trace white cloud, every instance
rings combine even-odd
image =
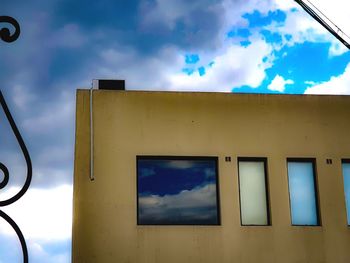
[[[295,7],[299,11],[286,11],[287,15],[285,23],[282,27],[278,27],[274,24],[270,25],[266,28],[272,31],[280,33],[282,35],[289,35],[293,37],[289,40],[284,40],[284,42],[291,46],[297,43],[302,43],[306,41],[315,42],[331,42],[333,37],[329,34],[327,30],[325,29],[296,4],[294,3]]]
[[[287,11],[293,8],[295,8],[296,4],[295,4],[294,0],[286,0],[282,1],[278,0],[275,0],[274,3],[275,4],[277,9],[281,9],[282,10]]]
[[[166,26],[170,30],[174,29],[177,21],[181,19],[188,25],[198,22],[193,20],[195,18],[191,17],[193,13],[199,10],[208,11],[216,11],[217,8],[220,7],[220,1],[202,0],[194,0],[190,1],[184,0],[156,0],[152,3],[148,1],[142,1],[140,8],[141,21],[142,25],[147,27],[156,24],[162,24]]]
[[[3,211],[9,215],[20,227],[24,235],[28,239],[33,239],[47,241],[69,239],[71,235],[72,215],[72,186],[66,185],[62,185],[48,190],[34,188],[30,188],[24,196],[16,202],[6,207],[2,207]],[[7,228],[3,228],[3,224],[0,224],[0,233],[8,235],[12,233]],[[12,188],[7,190],[14,193],[19,191],[19,188]]]
[[[182,73],[178,73],[167,76],[169,80],[171,90],[182,90],[186,91],[190,90],[201,91],[223,91],[230,92],[233,88],[247,85],[256,88],[261,84],[265,77],[265,69],[271,65],[268,62],[264,63],[263,59],[271,54],[272,49],[265,41],[256,38],[249,47],[244,47],[237,45],[230,45],[226,47],[217,55],[213,54],[214,65],[212,67],[208,68],[205,75],[201,76],[197,73],[190,75],[186,75]]]
[[[56,47],[75,48],[81,47],[83,45],[87,43],[88,39],[89,38],[85,35],[84,35],[79,26],[80,25],[74,24],[65,24],[64,26],[51,35],[51,37],[48,41],[50,44],[50,46],[56,48]]]
[[[216,184],[208,184],[203,186],[195,188],[191,190],[182,190],[179,194],[173,195],[157,196],[159,195],[152,195],[139,198],[139,204],[141,208],[153,208],[156,206],[162,209],[170,208],[172,209],[176,208],[181,209],[185,208],[208,207],[216,205]]]
[[[331,57],[335,56],[339,56],[349,51],[348,48],[336,39],[334,38],[331,44],[329,51],[329,56]]]
[[[167,162],[166,163],[167,167],[173,168],[176,169],[187,169],[191,168],[195,166],[195,162],[191,161],[183,160],[172,160]]]
[[[71,243],[69,239],[61,241],[47,242],[40,241],[33,239],[26,239],[28,251],[29,262],[42,263],[65,263],[70,262],[71,258],[71,253],[69,248],[71,247]],[[4,263],[23,262],[23,257],[20,243],[17,236],[14,232],[12,236],[4,235],[1,232],[0,237],[0,263]]]
[[[289,0],[276,0],[262,1],[256,0],[248,1],[238,1],[226,0],[228,1],[223,1],[225,21],[224,26],[221,30],[221,34],[227,33],[229,29],[235,26],[239,26],[243,27],[247,26],[247,21],[241,17],[245,13],[251,13],[255,11],[258,11],[264,15],[267,15],[269,11],[281,10],[286,13],[286,19],[282,27],[280,22],[272,22],[270,25],[264,26],[264,29],[284,35],[290,35],[293,37],[289,40],[283,39],[283,43],[281,45],[287,44],[291,46],[297,43],[302,43],[306,41],[317,42],[326,42],[337,43],[334,37],[300,7],[295,1]],[[274,44],[273,44],[275,49],[279,48]]]
[[[65,249],[64,251],[57,250],[57,244],[56,244],[52,242],[47,243],[34,240],[28,240],[28,244],[29,262],[42,263],[66,263],[71,261],[71,253],[69,249]],[[70,240],[66,240],[58,243],[58,246],[63,245],[68,248],[70,247]]]
[[[51,187],[59,184],[72,183],[72,175],[74,140],[74,118],[75,102],[73,92],[68,93],[63,91],[57,97],[57,101],[42,101],[39,96],[34,102],[18,104],[23,106],[19,111],[17,107],[9,107],[21,132],[31,157],[33,168],[33,172],[32,187]],[[8,122],[0,111],[0,121],[2,125],[1,130],[1,136],[3,148],[0,152],[0,159],[7,167],[10,174],[10,178],[8,186],[4,190],[6,191],[0,191],[0,198],[4,199],[8,197],[9,193],[7,189],[16,186],[22,186],[26,178],[27,169],[23,154]],[[16,89],[11,93],[12,97],[12,101],[16,104]],[[11,97],[8,96],[9,106],[11,106]],[[32,97],[24,92],[24,97]],[[20,101],[25,101],[28,99],[20,99]],[[16,109],[18,112],[11,110]]]
[[[96,67],[96,71],[99,76],[108,77],[117,77],[127,79],[127,88],[132,89],[194,91],[223,91],[230,92],[232,88],[244,85],[248,85],[252,87],[258,87],[265,77],[265,69],[271,66],[271,59],[263,62],[264,57],[271,57],[272,48],[264,41],[257,37],[248,47],[243,47],[239,45],[232,45],[228,40],[221,49],[204,53],[202,61],[215,61],[212,66],[206,68],[206,75],[200,76],[196,71],[192,75],[188,75],[182,72],[182,68],[187,66],[184,61],[184,51],[174,47],[166,47],[160,50],[157,55],[153,57],[137,58],[135,51],[131,50],[121,51],[113,50],[109,49],[101,52],[101,61]]]
[[[216,184],[208,184],[203,186],[195,188],[191,190],[182,190],[179,194],[162,196],[154,195],[144,196],[139,198],[140,218],[145,219],[151,218],[153,220],[169,219],[173,215],[177,215],[181,214],[184,219],[197,219],[201,216],[201,219],[207,219],[215,217],[216,209]],[[201,209],[201,213],[198,213],[197,209]],[[203,210],[207,211],[203,213]]]
[[[142,19],[142,23],[146,25],[151,25],[155,23],[164,23],[170,29],[174,29],[177,20],[182,17],[186,17],[197,5],[198,8],[198,4],[195,0],[187,3],[185,1],[177,0],[179,1],[173,0],[157,0],[152,4],[146,1],[143,1],[143,5],[141,6],[143,15]]]
[[[26,240],[29,256],[29,261],[39,263],[61,263],[68,262],[71,257],[71,251],[72,211],[72,193],[73,189],[71,185],[61,185],[61,186],[47,190],[35,188],[29,188],[28,192],[20,199],[16,202],[1,209],[14,220],[20,228]],[[4,252],[4,258],[0,254],[0,261],[5,258],[5,262],[17,262],[17,260],[22,258],[19,241],[13,229],[4,221],[0,217],[0,244],[9,243],[14,245],[8,253],[0,250],[0,252]],[[6,190],[10,193],[15,193],[19,191],[19,187],[12,187]]]
[[[33,113],[32,116],[27,116],[23,121],[23,126],[27,132],[39,134],[46,134],[50,132],[60,130],[70,124],[74,123],[75,102],[73,92],[67,92],[63,91],[57,96],[57,100],[50,103],[43,103],[41,106],[41,111]]]
[[[36,98],[36,96],[28,90],[28,87],[23,86],[25,85],[16,84],[18,85],[14,85],[12,90],[13,94],[13,98],[15,105],[21,109],[22,110],[28,110],[29,103],[32,103]]]
[[[305,94],[331,94],[350,95],[350,63],[349,63],[346,68],[343,74],[336,76],[331,77],[330,80],[325,82],[314,85],[313,86],[306,89]]]
[[[343,54],[349,50],[342,44],[318,22],[307,13],[297,4],[293,1],[283,1],[276,0],[270,5],[270,9],[279,8],[283,10],[287,15],[286,20],[283,26],[278,26],[275,22],[265,28],[267,29],[285,36],[289,35],[293,37],[287,40],[284,37],[282,45],[286,44],[290,46],[308,41],[313,42],[330,43],[329,56],[338,56]],[[315,2],[315,5],[320,8],[322,12],[329,16],[333,21],[333,18],[342,17],[343,20],[350,20],[349,8],[342,8],[345,2],[337,0],[338,4],[336,8],[334,3],[329,1],[319,0],[319,2]],[[332,9],[338,11],[329,13],[330,5]],[[345,32],[348,27],[349,22],[343,27]],[[320,4],[322,1],[329,4],[324,5],[324,3]],[[291,9],[296,7],[296,11]]]
[[[304,83],[308,85],[316,85],[317,83],[313,81],[305,81]]]
[[[285,90],[285,86],[287,85],[294,84],[294,81],[290,79],[286,80],[281,76],[280,75],[276,75],[276,76],[268,86],[267,88],[272,91],[284,92]]]

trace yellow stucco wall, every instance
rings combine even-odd
[[[89,125],[89,90],[79,90],[77,94],[76,139],[74,181],[73,262],[115,262],[170,263],[257,262],[262,263],[317,262],[350,263],[350,230],[347,224],[341,165],[341,158],[350,158],[350,96],[253,95],[243,94],[116,91],[94,91],[94,98],[95,181],[89,181],[90,136]],[[221,226],[137,226],[136,155],[215,156],[219,158],[219,174]],[[237,157],[268,157],[268,178],[272,226],[240,226],[240,220]],[[322,226],[311,227],[291,226],[286,161],[286,157],[316,157],[320,210]],[[333,165],[326,164],[326,158],[332,158]],[[225,156],[231,156],[232,162],[225,162]]]

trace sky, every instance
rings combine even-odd
[[[27,194],[14,204],[2,209],[16,221],[26,238],[31,262],[70,262],[74,138],[75,112],[75,93],[77,88],[90,88],[92,79],[100,78],[125,79],[127,90],[159,90],[307,94],[350,94],[350,53],[331,35],[301,9],[291,0],[244,1],[240,0],[103,0],[90,2],[61,0],[41,1],[0,0],[0,14],[15,17],[21,25],[20,39],[10,44],[0,41],[0,86],[30,152],[33,164],[33,181]],[[10,172],[10,181],[7,187],[0,192],[1,201],[16,192],[24,182],[25,162],[4,115],[0,109],[0,161],[6,165]],[[350,11],[345,0],[312,0],[316,5],[349,35],[350,31]],[[21,257],[19,252],[8,248],[18,240],[2,220],[0,226],[0,243],[7,246],[0,246],[0,262],[18,262]]]

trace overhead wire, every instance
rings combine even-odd
[[[343,31],[329,18],[328,18],[326,14],[325,14],[318,8],[309,0],[305,0],[316,10],[325,18],[335,27],[336,27],[338,31],[342,33],[342,35],[346,35],[345,36],[350,39],[349,35],[348,35]]]
[[[350,44],[342,37],[346,36],[350,41],[350,37],[344,32],[331,20],[321,11],[309,0],[305,0],[309,3],[309,5],[302,0],[295,0],[303,9],[317,21],[334,36],[343,44],[349,49],[350,49]],[[337,30],[337,32],[336,32],[329,23],[332,24]],[[327,23],[324,19],[324,18],[330,22],[328,23]],[[341,32],[342,36],[338,33]],[[311,5],[312,7],[308,6]]]

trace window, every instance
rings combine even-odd
[[[268,205],[267,184],[267,158],[242,158],[238,158],[239,182],[240,203],[241,215],[241,225],[269,225],[269,209]]]
[[[350,225],[350,159],[346,159],[342,160],[342,167],[344,182],[344,188],[346,205],[347,215],[347,224]]]
[[[219,225],[220,223],[218,192],[218,178],[217,157],[182,157],[160,156],[137,156],[137,183],[138,225]]]
[[[287,158],[289,193],[292,225],[296,225],[315,226],[320,225],[317,197],[316,175],[315,170],[315,159],[305,159]]]

